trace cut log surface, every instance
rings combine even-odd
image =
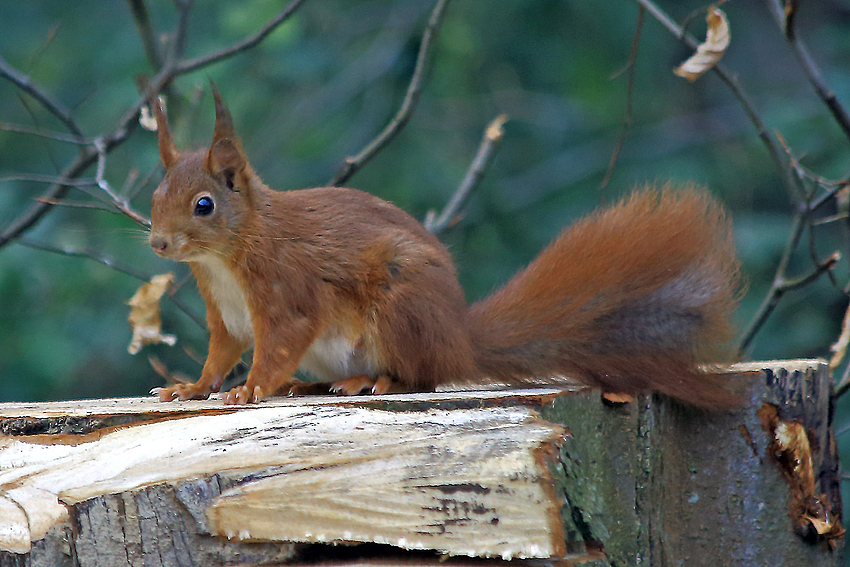
[[[738,411],[717,413],[696,411],[658,397],[643,395],[626,404],[610,404],[595,391],[580,388],[477,391],[343,398],[271,399],[253,407],[224,407],[219,399],[166,404],[147,398],[0,405],[0,566],[178,566],[322,562],[329,554],[359,564],[386,564],[388,554],[407,565],[433,564],[452,556],[506,559],[558,559],[581,565],[711,565],[802,564],[838,566],[841,545],[837,457],[830,427],[830,380],[821,361],[795,361],[738,365],[724,372],[747,389],[747,402]],[[787,441],[795,422],[806,442]]]

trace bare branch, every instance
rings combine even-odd
[[[0,130],[18,133],[33,135],[51,139],[58,141],[63,142],[81,145],[88,145],[92,141],[75,135],[71,135],[53,131],[15,124],[5,123],[0,123]]]
[[[635,69],[635,64],[644,18],[645,9],[641,4],[638,8],[638,13],[636,25],[631,47],[629,60],[627,66],[627,81],[626,104],[621,130],[602,182],[599,188],[604,190],[608,185],[620,152],[625,140],[627,132],[631,125],[632,121],[632,108],[633,92]]]
[[[49,205],[73,208],[83,208],[99,210],[113,213],[117,213],[115,206],[110,203],[95,201],[74,201],[67,199],[48,201],[43,197],[38,197],[35,201],[42,202],[47,202]]]
[[[15,84],[18,88],[31,96],[35,99],[47,110],[61,121],[68,129],[73,134],[83,139],[84,135],[66,107],[51,95],[33,84],[29,76],[18,71],[10,65],[0,56],[0,75]]]
[[[140,190],[146,186],[157,172],[161,172],[161,166],[158,161],[155,166],[151,168],[144,178],[131,184],[129,189],[126,193],[125,198],[130,201],[137,195]]]
[[[133,209],[127,199],[123,198],[114,191],[108,181],[104,178],[105,172],[107,152],[105,141],[101,138],[96,138],[94,144],[98,153],[96,177],[96,183],[110,198],[112,202],[119,211],[129,217],[142,226],[148,227],[152,226],[150,220]]]
[[[482,177],[496,148],[503,137],[503,125],[509,119],[505,114],[499,116],[488,125],[476,155],[464,178],[439,216],[433,210],[428,212],[424,224],[427,230],[436,235],[455,223],[458,211],[463,207],[472,191]]]
[[[96,185],[96,181],[90,178],[72,178],[39,174],[14,174],[12,175],[0,177],[0,183],[5,182],[22,181],[40,183],[58,184],[77,187],[79,186]]]
[[[111,134],[98,137],[102,142],[102,152],[90,145],[85,147],[77,157],[62,173],[59,178],[65,180],[78,178],[88,167],[96,163],[101,153],[108,153],[125,141],[137,126],[141,108],[146,105],[152,96],[160,92],[177,76],[196,70],[223,59],[237,52],[233,50],[218,53],[208,57],[179,64],[179,57],[185,44],[188,16],[193,0],[178,1],[178,22],[170,50],[161,69],[147,84],[141,95],[120,119]],[[0,248],[15,240],[38,223],[53,206],[66,195],[71,186],[66,183],[56,183],[51,186],[38,200],[0,233]],[[0,75],[7,77],[27,92],[33,91],[42,103],[70,121],[69,130],[83,137],[76,125],[62,105],[57,103],[51,104],[52,99],[41,90],[31,85],[28,78],[13,70],[0,57]],[[240,50],[254,46],[268,35],[269,30],[263,35],[263,30],[245,42],[248,46]],[[287,16],[281,18],[281,23],[304,0],[295,0],[281,13]]]
[[[834,253],[821,264],[817,265],[811,273],[796,279],[788,279],[786,275],[792,254],[796,249],[807,223],[809,209],[803,209],[795,215],[792,227],[783,255],[777,268],[771,288],[739,341],[738,348],[739,353],[746,351],[755,336],[775,309],[779,302],[786,292],[797,289],[816,281],[819,277],[833,268],[840,259],[840,253]]]
[[[151,23],[148,9],[144,0],[128,0],[128,4],[135,23],[147,58],[153,69],[160,69],[163,63],[157,44],[156,35]]]
[[[401,106],[396,114],[382,132],[355,156],[346,158],[342,166],[330,185],[335,186],[340,186],[353,176],[359,169],[390,142],[408,122],[415,108],[424,85],[424,79],[430,58],[432,43],[438,32],[444,10],[449,0],[438,0],[434,9],[431,14],[420,44],[415,68],[404,99]]]
[[[187,41],[189,13],[194,3],[194,0],[173,0],[178,10],[178,19],[171,49],[168,54],[168,59],[172,62],[176,63],[181,59],[185,51]]]
[[[752,103],[735,76],[729,73],[722,63],[717,63],[711,70],[727,85],[740,104],[755,128],[759,137],[767,149],[771,158],[782,173],[782,178],[786,188],[793,202],[801,202],[804,198],[804,189],[786,165],[780,151],[772,137],[765,123],[755,109]],[[640,5],[644,7],[654,18],[683,43],[692,49],[696,49],[698,44],[697,40],[688,34],[651,0],[634,0]]]
[[[825,82],[819,68],[809,53],[805,45],[796,34],[793,25],[793,18],[788,18],[779,0],[766,0],[769,9],[792,49],[805,74],[815,91],[830,111],[833,117],[848,139],[850,139],[850,118],[834,92]],[[796,13],[795,9],[792,14]]]
[[[31,206],[0,233],[0,247],[1,247],[18,238],[33,226],[54,206],[50,203],[63,198],[72,186],[65,183],[55,183],[42,195],[38,201]],[[75,179],[94,161],[94,152],[87,151],[80,154],[75,160],[59,177],[64,180]]]
[[[150,277],[124,265],[111,257],[92,250],[75,250],[68,248],[61,248],[51,245],[31,240],[20,239],[17,244],[33,249],[70,257],[78,257],[93,260],[114,270],[145,282],[149,281]],[[201,328],[207,329],[203,319],[196,314],[183,302],[178,297],[166,294],[166,298],[182,311]]]
[[[288,5],[270,21],[263,28],[253,35],[246,38],[230,47],[208,55],[187,61],[181,62],[176,69],[177,74],[184,74],[223,60],[237,54],[253,48],[261,42],[273,31],[289,18],[303,2],[305,0],[294,0]]]

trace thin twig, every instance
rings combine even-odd
[[[118,212],[113,204],[97,201],[75,201],[67,199],[60,199],[62,200],[49,201],[48,204],[55,206],[74,208],[83,208],[100,210],[112,213]],[[45,201],[44,197],[37,197],[36,200],[40,202]]]
[[[788,157],[789,165],[799,181],[805,186],[808,179],[816,187],[826,188],[834,185],[821,177],[814,174],[802,166],[800,160],[793,152],[781,133],[777,130],[775,134],[776,138],[782,146]],[[822,197],[815,203],[813,202],[814,190],[808,193],[806,204],[808,215],[809,254],[815,267],[821,265],[815,242],[813,215],[817,208],[825,202]],[[831,269],[826,272],[832,284],[836,289],[843,293],[837,278]],[[835,195],[838,190],[827,190],[826,195]]]
[[[178,10],[178,17],[172,45],[167,58],[176,63],[182,59],[186,46],[188,34],[188,24],[189,14],[194,3],[194,0],[173,0]]]
[[[107,153],[123,143],[136,128],[141,108],[147,104],[151,96],[161,91],[176,77],[222,60],[238,52],[237,50],[226,50],[211,56],[180,64],[172,54],[157,74],[148,82],[144,91],[134,104],[129,108],[109,135],[100,137],[104,142]],[[38,223],[53,206],[66,195],[71,185],[58,183],[53,185],[30,207],[9,224],[0,234],[0,248],[15,240]],[[73,179],[79,177],[85,170],[96,162],[99,154],[93,146],[87,146],[68,166],[58,178],[65,179]],[[189,3],[183,3],[176,35],[182,30],[185,35]],[[15,72],[8,76],[24,90],[34,88],[25,82],[20,85],[22,75]],[[180,48],[181,41],[175,41],[171,50]],[[263,39],[264,35],[250,45],[251,47]],[[304,0],[298,0],[289,6],[300,4]],[[44,94],[40,89],[35,88],[35,92]],[[61,104],[53,107],[62,110]],[[0,67],[0,75],[6,75]],[[0,60],[7,67],[5,61]]]
[[[450,0],[438,0],[434,9],[431,14],[420,44],[415,68],[404,99],[401,106],[396,114],[381,133],[357,154],[353,157],[347,157],[336,176],[329,184],[335,186],[340,186],[353,176],[359,169],[390,142],[401,130],[409,120],[416,106],[424,84],[424,80],[430,58],[431,47],[438,32],[444,10]]]
[[[63,142],[81,145],[87,145],[91,143],[91,140],[85,139],[78,136],[37,128],[15,124],[5,123],[0,123],[0,130],[18,133],[33,135],[51,139],[58,141]]]
[[[96,138],[94,144],[98,153],[96,175],[95,179],[97,184],[109,197],[116,208],[124,214],[139,224],[149,228],[151,225],[151,221],[143,215],[134,210],[128,201],[116,193],[105,178],[106,156],[107,158],[106,143],[102,138]]]
[[[22,181],[40,183],[59,184],[69,186],[79,186],[96,185],[96,180],[89,178],[71,178],[59,176],[55,176],[40,174],[14,174],[12,175],[0,177],[0,183],[7,182]]]
[[[635,63],[643,24],[645,9],[642,5],[639,5],[636,25],[631,47],[629,59],[627,66],[627,80],[626,103],[623,121],[621,127],[620,133],[606,171],[605,175],[599,189],[605,190],[610,180],[615,165],[617,161],[628,131],[632,123],[632,111],[633,91],[635,72]]]
[[[157,43],[156,34],[151,23],[148,9],[144,0],[128,0],[128,4],[147,58],[153,69],[160,69],[163,63]]]
[[[16,85],[19,89],[33,97],[47,110],[62,122],[68,129],[73,134],[83,139],[84,135],[66,107],[51,95],[42,89],[34,85],[29,76],[20,72],[13,67],[0,56],[0,76],[4,77]]]
[[[847,138],[850,139],[850,117],[838,99],[835,93],[826,83],[818,66],[814,61],[804,43],[800,40],[793,27],[793,19],[789,21],[779,0],[766,0],[769,9],[792,49],[806,76],[818,96],[827,107]]]
[[[438,216],[435,211],[429,211],[424,222],[425,228],[435,235],[440,233],[448,227],[456,222],[458,211],[463,207],[472,191],[482,177],[490,161],[495,149],[503,137],[503,125],[509,118],[503,114],[494,119],[488,126],[483,137],[476,155],[471,164],[463,180],[458,187],[447,204]]]
[[[61,248],[48,244],[27,239],[22,239],[17,241],[18,244],[33,249],[70,257],[77,257],[84,258],[95,261],[108,267],[118,272],[146,282],[150,280],[150,276],[145,275],[130,268],[117,261],[112,257],[90,250],[77,250],[66,248]],[[183,302],[177,297],[170,295],[165,296],[171,301],[193,321],[204,330],[206,326],[202,318],[197,315]]]
[[[797,289],[809,284],[834,267],[840,258],[840,254],[834,253],[821,264],[817,265],[811,273],[796,279],[787,279],[786,274],[792,254],[796,250],[803,232],[806,227],[810,209],[806,208],[802,209],[795,215],[783,255],[776,270],[771,288],[739,341],[738,348],[739,353],[746,351],[755,336],[775,309],[784,294],[789,291]]]
[[[140,181],[135,182],[126,194],[125,198],[130,201],[147,185],[155,174],[161,172],[161,165],[158,161],[155,166],[151,168],[145,177]]]
[[[782,159],[782,154],[771,136],[767,126],[755,109],[752,103],[735,76],[729,73],[722,63],[718,63],[711,69],[730,89],[754,126],[759,137],[767,149],[771,158],[782,173],[782,178],[788,194],[794,203],[801,202],[804,198],[804,191]],[[644,6],[651,15],[683,43],[692,49],[696,49],[698,44],[697,40],[688,34],[651,0],[635,0],[639,5]]]
[[[205,56],[182,62],[177,66],[176,71],[179,74],[184,74],[223,60],[232,56],[250,49],[254,47],[264,40],[267,36],[289,18],[305,0],[294,0],[279,13],[262,28],[257,32],[232,46],[214,53]]]
[[[785,271],[790,261],[791,254],[798,244],[805,226],[806,216],[804,212],[799,212],[794,217],[784,251],[776,270],[771,288],[741,338],[738,345],[738,352],[743,353],[748,347],[755,335],[763,325],[776,306],[783,293],[782,288]]]

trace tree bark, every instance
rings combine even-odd
[[[99,400],[36,404],[0,404],[0,566],[166,566],[309,563],[451,565],[468,556],[485,565],[511,559],[554,559],[583,566],[658,565],[840,565],[842,537],[838,460],[832,430],[831,380],[822,361],[794,361],[737,365],[723,372],[747,391],[744,405],[730,412],[698,411],[657,396],[640,396],[630,403],[610,404],[595,391],[581,388],[452,392],[372,397],[279,399],[244,408],[225,407],[217,400],[165,404],[149,399]]]

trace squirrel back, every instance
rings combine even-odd
[[[498,291],[469,307],[467,322],[476,365],[481,374],[500,382],[546,382],[548,376],[566,375],[611,392],[637,393],[655,390],[701,407],[723,407],[735,402],[733,396],[715,380],[698,370],[697,363],[723,361],[723,348],[733,334],[730,319],[737,301],[739,268],[729,222],[721,206],[705,192],[692,187],[677,189],[668,187],[640,189],[614,206],[596,212],[565,229],[533,262]]]

